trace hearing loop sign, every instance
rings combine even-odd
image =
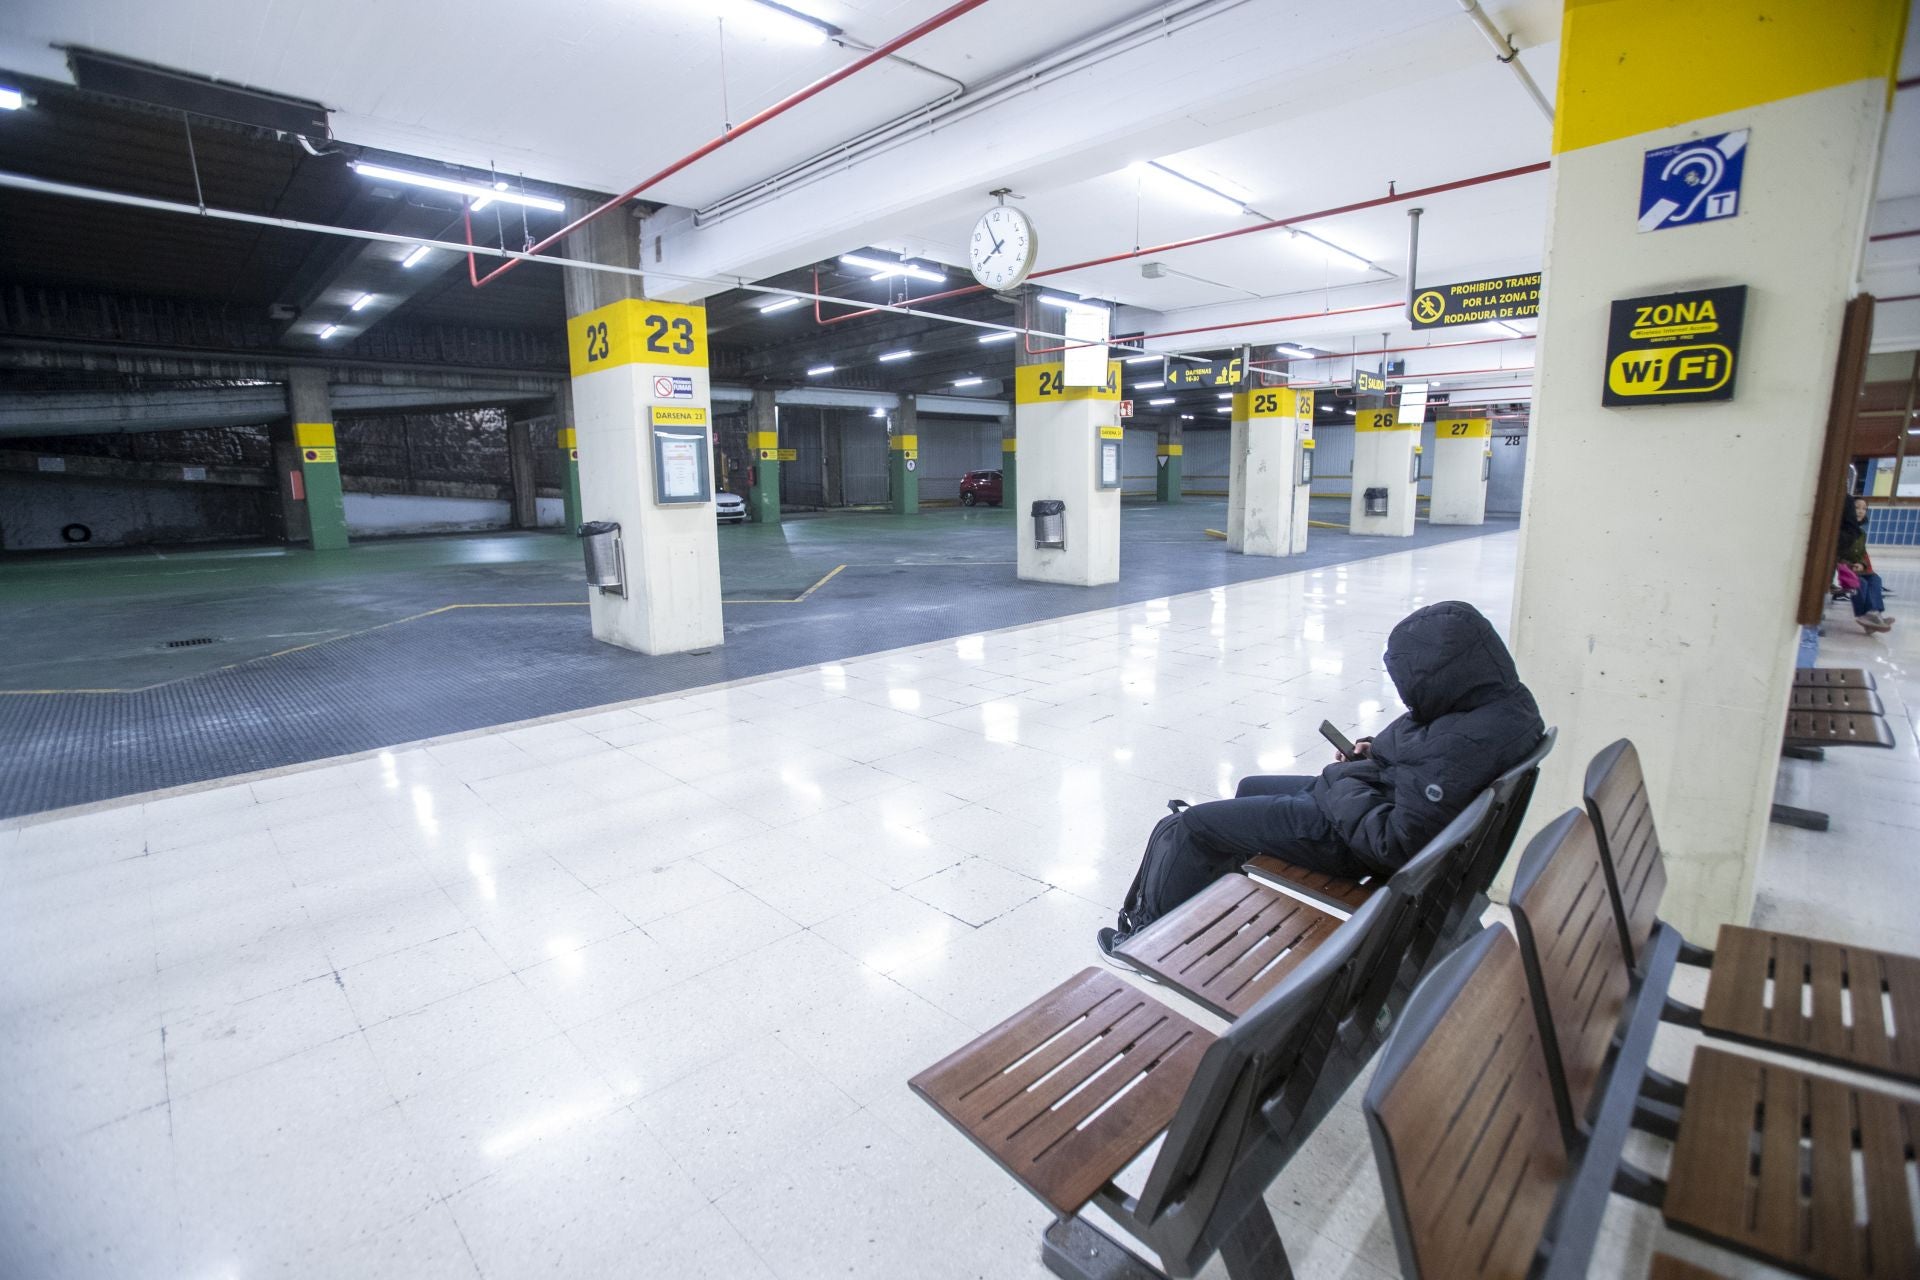
[[[1612,302],[1607,349],[1607,370],[1602,404],[1611,407],[1725,400],[1733,399],[1747,286],[1741,285],[1619,300]]]
[[[1739,130],[1645,152],[1637,228],[1642,233],[1737,216],[1749,130]]]

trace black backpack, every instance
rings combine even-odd
[[[1150,835],[1141,863],[1118,918],[1116,942],[1138,932],[1198,893],[1234,866],[1224,864],[1237,861],[1233,854],[1223,858],[1198,844],[1184,821],[1184,811],[1191,806],[1185,801],[1169,800],[1169,814],[1158,821]]]

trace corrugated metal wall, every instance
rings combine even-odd
[[[780,447],[795,449],[797,458],[781,465],[781,499],[784,506],[825,506],[824,470],[823,411],[812,407],[782,405],[778,409]]]
[[[841,499],[846,505],[884,505],[890,501],[890,487],[888,471],[888,419],[873,417],[870,412],[840,411],[832,414],[840,431],[843,481]]]
[[[1225,496],[1229,485],[1229,446],[1231,434],[1229,429],[1193,430],[1190,425],[1182,434],[1183,453],[1182,492]]]
[[[1153,495],[1156,491],[1157,445],[1158,429],[1126,429],[1123,439],[1122,463],[1123,493]]]
[[[1311,491],[1313,496],[1349,493],[1354,459],[1354,444],[1355,432],[1351,424],[1336,425],[1316,424],[1314,432],[1315,443],[1314,476]]]
[[[997,469],[1001,466],[1003,426],[998,420],[938,419],[922,417],[918,424],[919,452],[918,468],[920,497],[923,501],[957,500],[959,479],[969,470]]]
[[[1490,515],[1518,516],[1521,512],[1524,476],[1528,437],[1525,427],[1496,426],[1492,438],[1492,454],[1486,508]]]

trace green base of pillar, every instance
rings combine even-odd
[[[345,549],[349,544],[338,466],[325,463],[306,463],[302,468],[309,528],[310,548],[317,551]]]
[[[1181,499],[1182,477],[1181,457],[1174,456],[1157,459],[1164,465],[1157,466],[1156,495],[1158,501],[1164,503],[1178,503]]]
[[[578,463],[570,457],[563,458],[563,531],[569,535],[575,535],[583,522],[582,505]]]
[[[1003,506],[1014,506],[1017,501],[1017,455],[1011,450],[1003,448],[1001,469],[1003,480]],[[1003,446],[1011,441],[1003,441]]]
[[[750,522],[758,524],[777,524],[781,522],[780,500],[780,462],[761,460],[754,464],[755,482],[747,493],[748,514]]]
[[[889,466],[891,502],[891,511],[897,515],[908,515],[917,514],[919,510],[919,501],[917,459],[907,459],[901,451],[895,451],[890,455]],[[909,462],[914,469],[909,469]]]

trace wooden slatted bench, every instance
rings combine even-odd
[[[1228,1020],[1239,1017],[1339,930],[1344,918],[1246,876],[1229,874],[1116,948],[1127,961]],[[1484,792],[1387,883],[1387,893],[1363,901],[1387,900],[1389,951],[1395,967],[1410,961],[1416,971],[1426,965],[1452,880],[1445,878],[1475,849],[1495,816],[1493,793]],[[1383,1000],[1391,984],[1377,988]]]
[[[1386,899],[1365,906],[1222,1034],[1214,1035],[1107,970],[1087,969],[914,1078],[910,1086],[1057,1215],[1043,1238],[1044,1262],[1058,1275],[1084,1280],[1193,1275],[1218,1252],[1232,1280],[1290,1276],[1285,1250],[1262,1194],[1367,1061],[1342,1054],[1342,1028],[1362,995],[1365,960],[1379,946]],[[1165,1136],[1137,1196],[1118,1185],[1117,1177],[1161,1134]],[[1082,1212],[1095,1208],[1161,1260],[1157,1267]]]
[[[1890,748],[1896,745],[1891,729],[1883,716],[1869,713],[1814,710],[1788,712],[1784,741],[1789,747],[1822,748],[1833,746],[1867,746]]]
[[[1834,668],[1804,667],[1795,669],[1794,683],[1796,687],[1844,687],[1871,690],[1877,687],[1876,679],[1871,673],[1863,669],[1851,668]]]
[[[1678,932],[1660,922],[1648,941],[1646,965],[1636,985],[1625,939],[1614,918],[1599,839],[1587,813],[1575,808],[1542,829],[1522,857],[1510,898],[1529,993],[1566,1149],[1601,1148],[1617,1165],[1619,1153],[1608,1125],[1627,1097],[1637,1126],[1675,1142],[1666,1180],[1620,1165],[1615,1187],[1659,1209],[1671,1227],[1804,1274],[1862,1280],[1920,1274],[1920,1249],[1908,1189],[1908,1169],[1920,1130],[1920,1105],[1803,1070],[1700,1047],[1684,1085],[1648,1071],[1651,1040],[1638,1030],[1661,1020],[1680,947]]]
[[[1478,921],[1487,904],[1472,900],[1483,896],[1510,851],[1537,779],[1539,767],[1557,739],[1557,731],[1550,727],[1527,757],[1489,784],[1496,808],[1495,823],[1483,836],[1483,846],[1462,871],[1461,893],[1450,913],[1450,924],[1457,926],[1462,920]],[[1350,879],[1307,869],[1272,855],[1262,853],[1242,866],[1243,873],[1344,915],[1382,888],[1387,877],[1374,875]]]
[[[1884,716],[1884,706],[1878,694],[1871,689],[1847,685],[1796,685],[1791,690],[1790,711],[1853,713]]]
[[[1685,945],[1682,959],[1710,970],[1703,1009],[1673,1004],[1668,1018],[1715,1035],[1920,1084],[1920,957],[1726,924],[1719,930],[1714,951]],[[1661,847],[1636,750],[1624,739],[1602,750],[1591,763],[1584,781],[1586,809],[1596,837],[1623,948],[1637,969],[1656,925],[1666,883]]]

